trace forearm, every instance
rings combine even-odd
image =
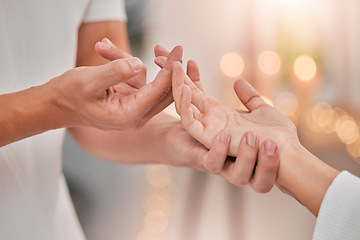
[[[337,170],[327,165],[304,148],[299,142],[295,144],[289,144],[284,147],[282,156],[281,157],[281,161],[277,183],[290,191],[300,203],[306,207],[316,216],[317,216],[322,202],[327,190],[334,179],[339,173]]]
[[[35,87],[22,91],[8,94],[0,95],[0,147],[33,135],[41,133],[48,130],[60,128],[68,126],[69,122],[63,114],[61,114],[61,109],[57,104],[48,83],[43,85]]]
[[[70,133],[82,148],[92,155],[105,160],[121,163],[131,164],[162,163],[168,159],[166,148],[166,135],[169,129],[175,125],[180,125],[179,121],[164,113],[160,113],[149,121],[145,126],[138,130],[129,132],[130,131],[104,131],[92,128],[72,128],[68,129]]]

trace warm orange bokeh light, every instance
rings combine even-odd
[[[258,64],[260,71],[267,75],[274,75],[278,73],[281,67],[281,62],[280,58],[278,54],[272,51],[265,51],[261,53],[258,58]]]
[[[294,71],[296,75],[299,79],[304,81],[308,81],[312,80],[315,76],[317,72],[317,66],[313,58],[310,57],[305,55],[301,55],[303,56],[299,56],[295,61],[294,66]]]
[[[222,56],[221,60],[220,61],[220,66],[222,73],[228,77],[235,78],[233,77],[238,77],[243,73],[245,65],[244,62],[243,58],[238,54],[233,52],[231,52]]]

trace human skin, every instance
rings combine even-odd
[[[218,142],[216,150],[209,150],[192,138],[181,126],[180,122],[176,119],[160,111],[173,101],[171,91],[169,95],[164,95],[161,102],[150,111],[159,113],[140,128],[132,131],[104,131],[100,129],[88,127],[78,127],[68,128],[68,131],[82,148],[92,155],[102,159],[118,163],[139,164],[159,163],[185,167],[191,167],[202,171],[203,169],[200,163],[204,159],[212,158],[217,159],[226,157],[228,142]],[[83,23],[79,29],[78,46],[77,66],[94,66],[104,64],[111,60],[133,57],[127,52],[130,48],[128,44],[126,25],[124,22],[114,21],[106,21],[104,22]],[[142,78],[132,79],[131,82],[137,82],[141,85],[146,83],[146,75],[144,74]],[[197,71],[196,67],[190,64],[188,68],[188,75],[193,76]],[[166,51],[166,60],[161,65],[164,69],[162,71],[170,71],[172,66],[166,67],[166,62],[170,55]],[[155,47],[155,55],[164,54],[163,48]],[[171,72],[169,72],[170,89],[171,89]],[[176,59],[176,61],[181,61],[181,57]],[[112,42],[107,39],[105,37],[111,38]]]
[[[19,92],[0,95],[0,147],[12,142],[44,131],[63,127],[78,126],[92,126],[105,129],[121,129],[128,128],[130,123],[134,121],[137,116],[127,114],[129,107],[133,107],[140,112],[150,104],[155,104],[159,101],[156,95],[162,96],[163,92],[154,93],[150,96],[142,98],[118,96],[113,94],[112,87],[133,77],[142,72],[143,64],[137,57],[113,61],[103,66],[72,69],[44,84]],[[163,86],[160,91],[168,91],[170,88]],[[158,83],[165,85],[169,81],[166,82],[159,79]],[[146,89],[148,93],[152,89]]]
[[[219,132],[228,132],[231,137],[229,152],[230,156],[240,156],[247,152],[248,156],[254,163],[257,159],[258,164],[269,164],[261,160],[272,155],[280,164],[277,177],[273,179],[277,186],[285,193],[295,198],[317,216],[321,203],[330,184],[340,172],[327,165],[304,148],[299,141],[295,125],[287,118],[271,106],[267,105],[253,87],[244,80],[237,80],[234,86],[235,91],[240,100],[249,111],[237,111],[223,105],[214,100],[209,98],[188,80],[179,63],[173,63],[173,94],[177,110],[181,116],[183,127],[197,140],[207,146]],[[245,150],[243,142],[250,135],[259,142],[259,152]],[[227,176],[231,182],[242,181],[239,173],[231,169],[236,163],[224,163],[231,173]],[[222,158],[212,164],[215,169],[223,165]]]
[[[140,60],[128,54],[119,59],[117,58],[110,62],[99,56],[91,45],[91,51],[87,51],[86,47],[94,38],[88,38],[95,29],[97,35],[105,29],[110,36],[121,35],[121,39],[127,39],[122,35],[125,25],[120,22],[101,22],[82,26],[79,31],[79,44],[78,65],[94,66],[92,67],[80,67],[71,70],[43,85],[34,87],[20,92],[0,95],[0,147],[27,137],[53,129],[68,127],[80,144],[96,156],[106,159],[119,162],[138,163],[163,163],[165,159],[169,159],[167,163],[178,166],[190,166],[193,161],[205,158],[222,158],[226,156],[227,148],[224,143],[216,144],[216,151],[210,151],[204,147],[188,135],[173,118],[165,114],[161,114],[151,121],[146,128],[140,131],[135,130],[141,127],[155,115],[172,102],[171,85],[171,74],[165,62],[157,77],[153,82],[146,84],[146,67]],[[171,54],[167,53],[167,61],[181,61],[182,48],[177,46]],[[87,31],[89,26],[92,31]]]
[[[179,167],[188,167],[209,173],[214,173],[208,169],[208,164],[219,160],[231,162],[227,155],[230,139],[229,133],[224,132],[218,134],[208,148],[205,147],[200,143],[191,137],[183,128],[178,120],[162,112],[161,112],[140,129],[131,132],[111,131],[104,131],[93,128],[69,128],[68,130],[81,147],[91,154],[100,158],[119,163],[138,164],[155,163],[168,164]],[[87,23],[82,25],[79,31],[78,66],[103,64],[110,60],[117,59],[130,56],[120,50],[129,50],[126,32],[126,27],[124,23],[120,22],[100,22],[98,23]],[[246,170],[247,174],[251,176],[245,184],[251,181],[257,183],[255,186],[262,189],[271,188],[268,181],[264,181],[261,172],[270,172],[266,169],[261,171],[262,167],[258,167],[259,171],[255,179],[253,174],[256,165],[248,159],[246,153],[241,159],[244,163],[249,162],[254,165],[249,165]],[[192,83],[200,89],[202,89],[200,79],[198,65],[193,61],[187,62],[187,75]],[[160,67],[164,67],[168,57],[168,50],[158,45],[155,49],[155,61]],[[277,173],[278,163],[274,161],[276,171],[272,170],[268,175],[272,175],[274,179]],[[168,95],[163,101],[172,101],[172,95]],[[106,36],[110,36],[111,42],[107,39],[102,39]],[[220,171],[215,174],[227,175]],[[269,158],[269,162],[272,162],[276,158]],[[263,183],[267,187],[262,187]],[[94,50],[94,43],[96,46]]]

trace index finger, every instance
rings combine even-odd
[[[155,46],[154,51],[155,57],[161,57],[159,56],[168,57],[169,53],[169,51],[164,47],[160,45],[156,45],[158,46]]]
[[[95,49],[102,57],[107,59],[111,61],[119,59],[128,58],[134,57],[132,55],[120,49],[116,46],[109,40],[106,38],[105,37],[102,41],[95,44]]]
[[[147,84],[140,89],[136,94],[136,104],[138,108],[139,113],[142,117],[146,114],[168,96],[171,91],[171,73],[163,68],[158,74],[155,79],[155,80]]]

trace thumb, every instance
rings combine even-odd
[[[237,95],[240,100],[250,112],[265,106],[268,106],[255,89],[252,85],[246,81],[242,79],[236,81],[234,85],[234,89]]]
[[[111,61],[119,59],[127,58],[131,58],[133,56],[115,46],[109,39],[105,38],[100,42],[96,43],[95,48],[96,52],[99,53],[100,56]]]
[[[100,66],[89,68],[91,69],[88,73],[88,79],[93,79],[93,84],[94,90],[98,90],[102,91],[108,88],[116,85],[122,82],[124,82],[130,79],[141,71],[144,67],[144,65],[140,59],[135,57],[131,57],[133,58],[129,58],[118,60],[116,60]]]

